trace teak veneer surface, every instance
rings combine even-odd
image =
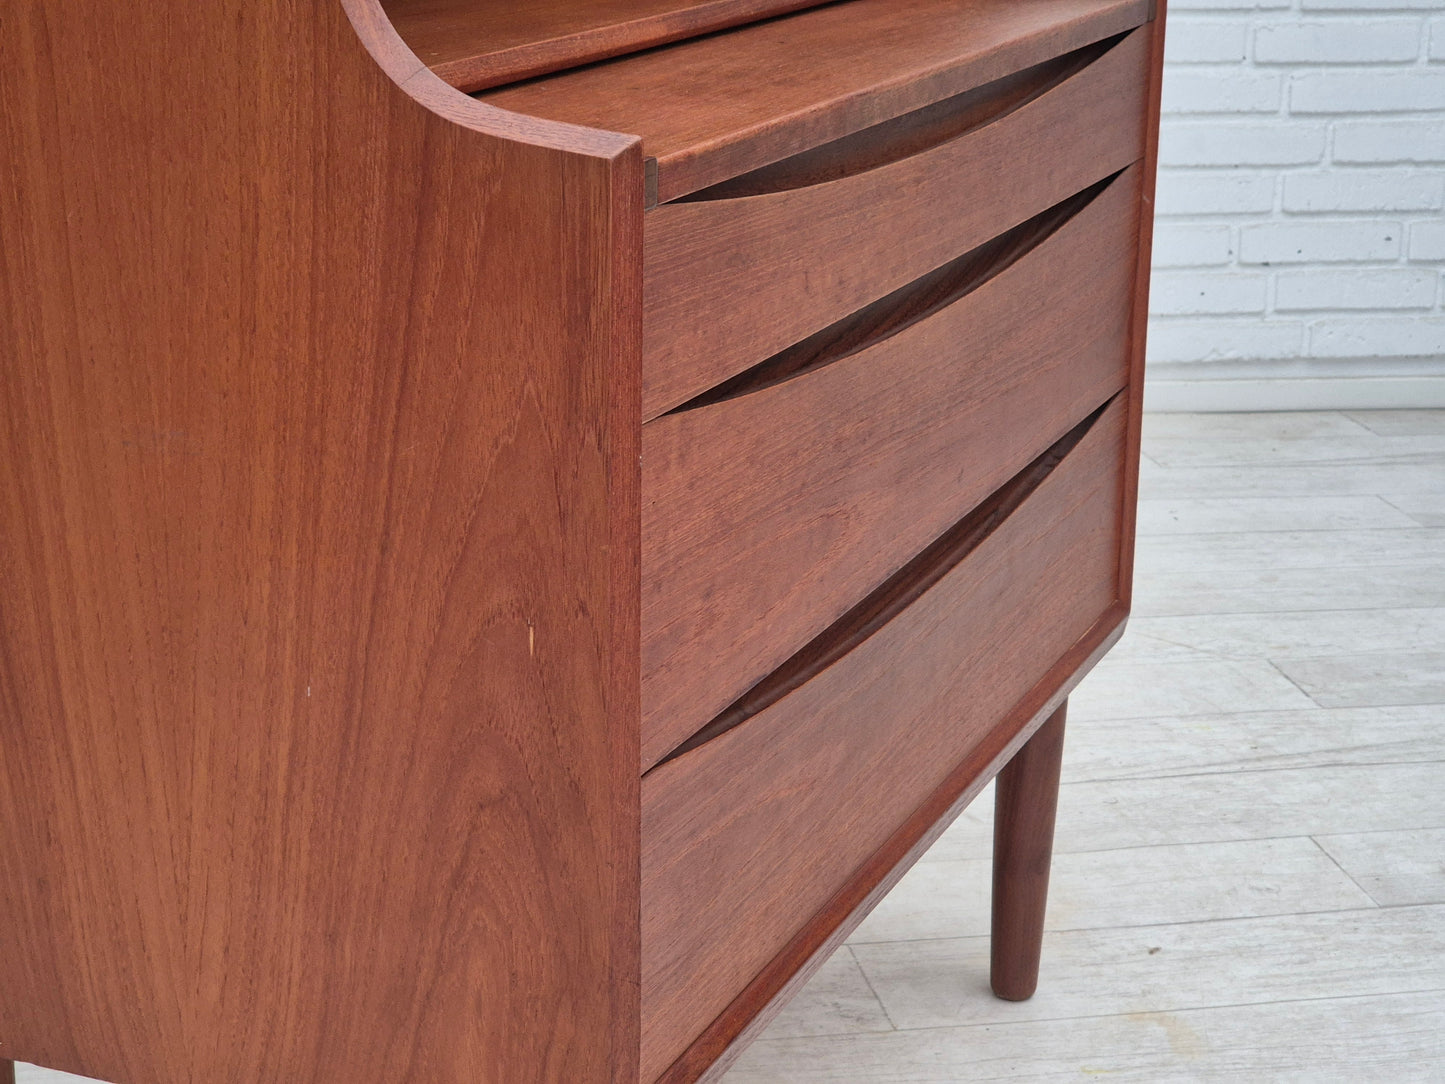
[[[436,74],[462,91],[473,91],[523,79],[818,4],[823,0],[602,0],[382,0],[399,34]]]
[[[0,35],[0,1047],[8,1057],[124,1084],[196,1084],[637,1080],[637,413],[642,159],[635,141],[528,121],[483,107],[419,71],[369,0],[215,1],[14,0]]]
[[[643,767],[651,766],[1041,452],[1126,382],[1139,181],[1133,168],[1115,180],[1038,247],[964,297],[872,347],[787,382],[709,406],[663,416],[643,427]]]
[[[645,154],[657,160],[657,198],[663,202],[938,101],[1141,24],[1149,18],[1150,0],[850,0],[482,94],[483,101],[525,114],[641,136]]]
[[[657,767],[643,779],[643,1078],[654,1079],[723,1010],[994,726],[1112,606],[1117,597],[1117,555],[1126,411],[1117,400],[1024,503],[925,595],[835,664],[763,713],[697,749]]]
[[[908,283],[1140,158],[1144,151],[1145,77],[1149,37],[1135,32],[1059,85],[982,127],[883,167],[802,188],[739,198],[680,202],[655,208],[645,218],[644,363],[643,416],[654,417]]]

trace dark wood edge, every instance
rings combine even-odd
[[[658,1084],[688,1084],[717,1081],[748,1046],[906,872],[1047,719],[1123,633],[1128,614],[1125,604],[1116,601],[965,759],[911,817],[692,1044],[658,1079]]]
[[[1155,199],[1164,39],[1167,0],[1158,0],[1154,19],[1149,25],[1152,34],[1147,109],[1143,119],[1145,153],[1142,165],[1135,289],[1131,314],[1128,411],[1123,476],[1120,534],[1120,598],[1127,607],[1132,603],[1138,492],[1138,463],[1140,455]]]

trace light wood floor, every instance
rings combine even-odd
[[[986,991],[991,792],[983,794],[726,1077],[726,1084],[948,1084],[1000,1080],[1445,1082],[1445,411],[1423,412],[1152,416],[1147,420],[1135,615],[1123,642],[1073,697],[1040,993],[1024,1004],[1001,1003]],[[53,1084],[77,1078],[21,1069],[21,1084]]]

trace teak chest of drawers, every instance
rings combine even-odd
[[[687,1081],[714,1077],[981,787],[999,773],[993,982],[1002,997],[1028,997],[1036,976],[1065,696],[1121,632],[1129,601],[1162,15],[1149,0],[549,0],[289,0],[280,4],[21,0],[0,34],[0,728],[0,1054],[124,1084]]]

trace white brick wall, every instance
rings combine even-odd
[[[1445,405],[1445,0],[1171,0],[1166,55],[1151,320],[1149,399],[1161,409],[1276,409],[1342,406]]]

